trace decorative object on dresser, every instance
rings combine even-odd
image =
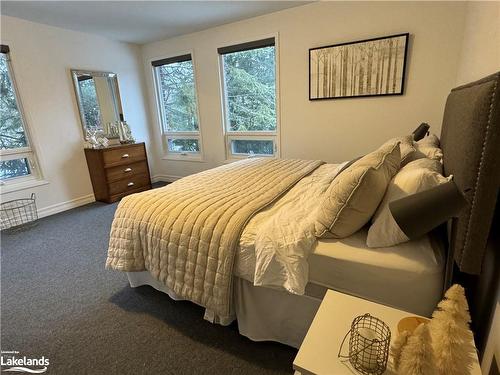
[[[147,156],[144,143],[135,143],[95,149],[85,148],[85,154],[96,200],[109,203],[114,202],[127,195],[151,189],[151,184]]]
[[[132,134],[131,129],[127,122],[123,120],[119,122],[118,127],[120,143],[123,144],[134,143],[135,141]]]
[[[97,148],[108,147],[109,145],[109,139],[104,135],[107,134],[100,129],[100,128],[95,127],[93,128],[88,128],[86,131],[86,135],[84,143],[84,148]]]

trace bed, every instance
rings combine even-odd
[[[444,172],[452,175],[472,205],[457,219],[450,223],[449,242],[433,233],[422,238],[389,248],[371,249],[366,247],[366,227],[346,238],[317,240],[311,227],[310,215],[318,208],[315,199],[338,175],[344,165],[325,164],[319,161],[250,159],[184,178],[164,188],[125,197],[118,207],[111,233],[106,267],[127,272],[131,287],[150,285],[176,299],[186,299],[205,307],[205,319],[225,326],[237,318],[240,333],[254,340],[272,340],[299,347],[326,290],[334,289],[422,315],[429,315],[440,298],[444,286],[450,282],[450,270],[454,259],[467,272],[480,272],[482,252],[470,244],[472,238],[480,248],[488,234],[498,189],[497,152],[491,150],[498,141],[498,73],[478,82],[455,89],[448,98],[441,137],[444,156]],[[468,163],[461,163],[463,149],[469,150]]]
[[[441,297],[444,275],[445,257],[443,244],[435,234],[426,236],[418,240],[385,249],[371,249],[366,246],[366,227],[351,237],[339,240],[319,240],[309,258],[309,278],[304,295],[291,294],[281,290],[267,287],[253,286],[253,274],[248,273],[255,261],[249,260],[242,262],[240,258],[246,254],[239,249],[235,263],[233,286],[233,299],[236,319],[241,334],[255,341],[275,341],[298,348],[303,340],[327,289],[333,289],[415,313],[429,316]],[[157,280],[148,271],[127,273],[130,285],[134,287],[148,285],[167,294],[174,300],[184,299]],[[207,309],[205,319],[214,321],[214,315]]]

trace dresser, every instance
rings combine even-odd
[[[120,145],[97,149],[85,149],[85,154],[96,200],[109,203],[114,202],[127,195],[151,189],[151,182],[146,151],[144,143],[135,143],[133,144]]]

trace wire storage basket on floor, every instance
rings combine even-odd
[[[29,228],[30,227],[36,225],[38,218],[36,203],[36,197],[33,192],[30,198],[20,199],[13,200],[1,203],[0,208],[0,230],[15,231]]]

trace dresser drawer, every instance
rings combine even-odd
[[[115,148],[110,148],[103,151],[103,159],[105,168],[111,167],[117,165],[127,164],[146,159],[145,148],[141,145],[134,146]]]
[[[148,186],[150,183],[149,175],[146,173],[144,174],[139,174],[133,175],[128,178],[119,180],[108,184],[109,195],[119,194],[134,190],[141,187]]]
[[[144,186],[133,190],[129,190],[126,192],[118,194],[112,195],[110,196],[108,201],[106,202],[110,203],[115,202],[128,195],[141,192],[144,191],[148,190],[151,188],[148,184],[148,186]]]
[[[140,161],[140,162],[124,164],[115,167],[107,168],[105,174],[106,172],[106,178],[108,182],[112,182],[120,180],[129,178],[132,176],[140,174],[148,174],[148,167],[146,161]]]

